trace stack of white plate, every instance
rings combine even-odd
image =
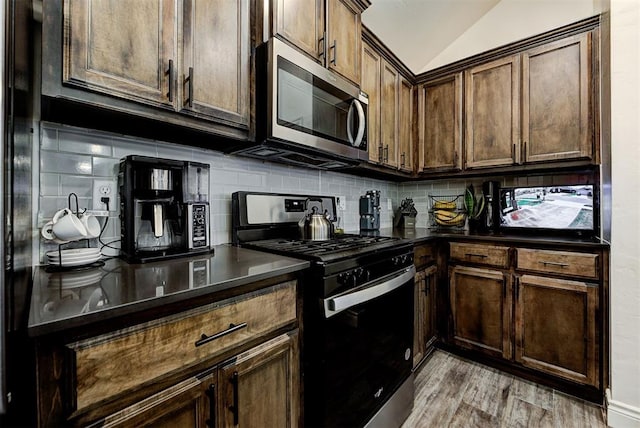
[[[80,248],[76,249],[67,249],[59,251],[57,250],[46,253],[48,263],[51,265],[63,267],[77,267],[91,264],[99,260],[101,256],[100,250],[97,248]]]

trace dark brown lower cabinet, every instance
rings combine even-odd
[[[413,364],[414,368],[418,366],[423,359],[428,353],[436,339],[436,291],[437,267],[433,265],[417,272],[415,276],[415,293],[414,297],[415,301],[414,342],[414,351]]]
[[[215,427],[212,423],[215,419],[216,372],[199,377],[193,377],[171,387],[105,418],[102,427],[145,427],[149,426],[158,427]]]
[[[491,356],[509,359],[512,355],[511,323],[512,319],[511,309],[512,305],[510,276],[498,270],[453,265],[449,269],[449,293],[451,312],[450,338],[452,343],[463,348],[476,350]]]
[[[298,387],[300,382],[297,361],[298,360],[297,334],[293,337],[283,335],[239,355],[227,364],[223,364],[219,371],[220,398],[219,427],[297,427],[299,423],[300,392]]]
[[[516,280],[515,329],[515,360],[524,366],[584,384],[597,385],[598,350],[597,345],[598,341],[596,323],[597,317],[598,285],[592,283],[530,275],[523,275]]]
[[[299,403],[298,337],[297,330],[288,334],[283,334],[234,357],[229,361],[179,383],[107,417],[101,422],[103,427],[181,427],[212,428],[221,427],[297,427],[299,423]]]

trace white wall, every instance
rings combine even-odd
[[[611,0],[611,123],[612,186],[611,293],[611,385],[608,413],[609,424],[615,427],[640,426],[640,200],[637,196],[640,182],[640,4],[638,0]]]
[[[602,11],[601,0],[502,0],[438,55],[423,66],[419,72],[423,72],[437,68],[482,52],[544,32],[598,14]]]

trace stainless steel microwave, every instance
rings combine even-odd
[[[256,56],[256,138],[259,146],[242,151],[244,155],[327,169],[353,165],[368,159],[367,138],[368,97],[357,86],[326,68],[277,38],[272,38],[257,49]]]

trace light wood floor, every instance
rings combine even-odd
[[[401,428],[458,427],[530,427],[579,428],[606,427],[601,408],[593,404],[564,394],[558,391],[532,383],[502,372],[464,359],[442,351],[437,350],[416,374],[415,382],[416,392],[413,412]]]

